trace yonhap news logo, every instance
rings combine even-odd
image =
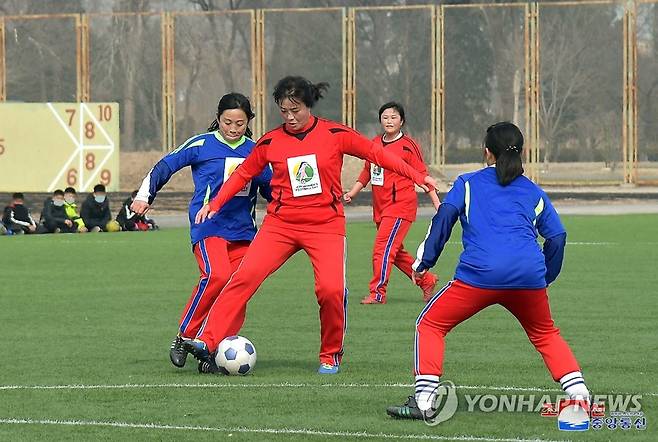
[[[455,386],[451,381],[442,381],[434,391],[430,409],[424,412],[423,413],[423,419],[426,424],[430,426],[435,426],[450,419],[456,412],[458,405],[458,399]]]
[[[423,411],[423,420],[427,425],[435,426],[452,418],[456,412],[462,397],[467,412],[481,412],[485,413],[498,412],[538,413],[542,416],[556,418],[559,431],[580,431],[608,429],[634,430],[644,430],[648,425],[641,406],[642,395],[594,395],[590,401],[571,399],[566,395],[504,394],[499,395],[489,394],[468,394],[458,397],[457,388],[451,381],[442,381],[432,393],[430,409]]]

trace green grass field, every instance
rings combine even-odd
[[[558,390],[539,357],[512,316],[500,307],[489,308],[458,327],[448,336],[444,377],[458,385],[459,409],[453,418],[433,428],[417,421],[396,421],[386,417],[385,406],[403,401],[411,391],[413,324],[423,305],[418,291],[394,269],[387,306],[362,306],[357,303],[367,291],[374,226],[370,223],[353,223],[348,226],[350,307],[346,351],[341,373],[333,378],[316,375],[319,326],[309,259],[300,252],[266,282],[252,300],[243,333],[257,346],[258,362],[254,374],[246,377],[198,376],[194,362],[179,371],[169,364],[168,348],[182,308],[198,276],[185,229],[137,233],[0,237],[1,267],[0,325],[4,341],[0,371],[0,440],[355,440],[423,439],[500,441],[514,439],[567,440],[658,440],[658,357],[658,302],[658,216],[573,216],[563,218],[570,235],[563,272],[549,292],[555,320],[581,363],[590,387],[596,393],[640,393],[648,427],[644,430],[601,429],[580,433],[558,431],[556,419],[529,412],[468,412],[464,394],[543,393],[526,389]],[[460,248],[456,230],[436,269],[444,282],[451,278]],[[427,220],[418,221],[405,242],[413,251],[426,231]],[[63,386],[59,388],[34,388],[30,386]]]

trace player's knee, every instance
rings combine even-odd
[[[227,284],[231,276],[231,273],[227,271],[223,271],[219,270],[221,271],[216,271],[211,273],[208,277],[208,284],[210,287],[217,288],[220,290]]]
[[[330,302],[343,303],[344,292],[344,288],[342,284],[337,284],[334,282],[327,281],[323,283],[318,283],[315,288],[317,299],[319,304]]]

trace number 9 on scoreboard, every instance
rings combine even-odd
[[[117,103],[0,103],[0,178],[0,192],[51,192],[57,188],[74,187],[79,191],[90,192],[96,184],[104,184],[110,192],[119,190],[119,111]]]

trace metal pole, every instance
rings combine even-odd
[[[355,8],[350,8],[348,16],[348,64],[349,68],[348,75],[348,88],[349,98],[348,103],[349,109],[348,116],[349,126],[356,128],[356,84],[355,80],[356,62],[356,50],[355,27]]]
[[[161,46],[162,82],[161,88],[162,100],[162,115],[161,119],[162,129],[161,133],[162,139],[162,150],[166,152],[169,148],[168,139],[168,73],[167,40],[167,26],[168,12],[161,12]]]
[[[77,101],[82,102],[86,102],[90,101],[90,90],[89,47],[89,29],[88,18],[86,14],[80,14],[76,19],[76,41],[77,85]]]
[[[438,41],[437,20],[437,7],[432,5],[431,14],[431,88],[431,111],[430,134],[430,162],[433,166],[437,164],[437,157],[438,143],[437,139],[438,121],[439,116],[437,112],[438,104],[438,80],[437,78],[439,69],[437,65],[439,58],[437,42]]]
[[[439,88],[439,104],[440,120],[439,143],[440,165],[445,167],[446,163],[446,125],[445,120],[446,116],[445,77],[446,70],[445,69],[445,23],[445,5],[441,5],[440,8],[438,32],[439,32],[440,53]]]
[[[5,21],[4,17],[0,17],[0,101],[6,101],[6,74],[5,51]]]
[[[532,110],[533,114],[532,123],[532,163],[534,163],[532,174],[532,179],[539,181],[539,173],[538,169],[540,154],[540,120],[539,116],[540,98],[540,39],[539,6],[535,1],[531,6],[532,12],[532,20],[534,31],[530,34],[533,41],[532,47],[534,49],[532,57],[533,92]]]
[[[260,110],[260,135],[264,134],[267,130],[267,124],[266,93],[266,83],[267,79],[266,70],[265,39],[265,12],[261,10],[256,12],[256,29],[257,33],[256,37],[257,43],[257,57],[258,61],[257,66],[257,75],[260,79],[258,82],[258,106]]]
[[[342,86],[341,115],[341,120],[343,124],[348,125],[348,110],[347,106],[348,96],[348,87],[347,80],[348,72],[347,45],[348,47],[347,38],[347,8],[341,8],[341,40]]]

